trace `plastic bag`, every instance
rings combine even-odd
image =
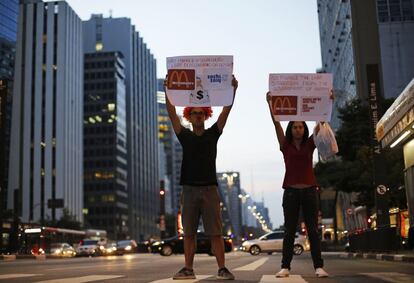
[[[321,160],[325,162],[328,159],[338,153],[338,147],[335,136],[331,128],[328,123],[318,123],[319,127],[319,131],[317,135],[315,134],[316,126],[314,129],[314,133],[313,137],[315,145],[318,150]]]

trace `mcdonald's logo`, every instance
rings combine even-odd
[[[274,115],[297,115],[297,96],[273,96],[272,99],[272,110]]]
[[[175,90],[194,90],[195,88],[195,70],[187,69],[172,69],[168,70],[168,89]]]

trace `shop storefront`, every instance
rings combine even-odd
[[[410,224],[409,233],[410,242],[414,244],[414,78],[386,112],[377,124],[376,131],[377,137],[380,142],[383,149],[386,150],[399,150],[403,149],[405,167],[404,171],[406,195],[407,195],[409,224]]]

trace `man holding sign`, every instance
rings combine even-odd
[[[330,74],[271,74],[269,81],[270,90],[266,96],[272,120],[274,124],[280,149],[283,154],[286,170],[283,185],[284,192],[283,197],[283,205],[285,233],[283,243],[283,252],[281,268],[275,277],[288,277],[290,273],[291,263],[293,255],[294,242],[300,210],[304,218],[311,247],[311,253],[316,277],[328,277],[328,273],[323,270],[324,263],[321,254],[321,246],[318,229],[318,204],[319,198],[316,178],[313,169],[312,159],[315,146],[313,135],[309,136],[309,130],[304,120],[325,121],[330,120],[333,96],[332,90],[332,80]],[[289,121],[285,134],[281,125],[280,120]],[[318,136],[319,130],[319,123],[313,132]]]
[[[177,74],[170,71],[164,83],[167,110],[175,132],[183,148],[183,155],[180,184],[183,185],[181,200],[184,237],[185,267],[175,274],[173,279],[196,279],[193,269],[193,263],[196,246],[196,235],[200,217],[201,215],[206,234],[210,236],[212,249],[219,267],[217,279],[234,280],[234,275],[225,267],[224,246],[222,234],[222,225],[220,203],[216,173],[216,163],[217,143],[225,125],[233,104],[234,98],[238,84],[237,80],[232,76],[231,84],[233,89],[231,103],[223,108],[216,123],[209,129],[205,129],[205,121],[212,116],[211,107],[190,106],[184,109],[184,116],[192,125],[192,131],[182,126],[174,105],[171,102],[169,88],[179,88],[196,90],[194,98],[200,100],[196,95],[205,97],[202,81],[197,82],[196,74],[191,71],[185,70],[181,73],[176,68]],[[199,104],[208,106],[207,100]],[[188,104],[193,105],[194,101],[188,100]]]

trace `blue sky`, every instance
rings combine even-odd
[[[316,0],[191,0],[134,0],[120,0],[116,1],[102,0],[67,0],[69,4],[83,20],[89,19],[91,14],[101,14],[108,17],[112,9],[112,17],[129,17],[157,59],[157,72],[159,77],[164,77],[166,73],[166,57],[186,55],[234,55],[234,73],[239,81],[239,87],[232,112],[218,146],[217,171],[239,171],[241,175],[241,186],[258,200],[263,197],[270,211],[271,219],[275,227],[283,224],[283,215],[281,201],[283,190],[281,186],[284,174],[283,156],[278,149],[275,132],[268,112],[265,95],[268,89],[268,73],[312,73],[321,66],[319,34]],[[212,122],[217,118],[220,108],[215,110]],[[313,127],[313,123],[307,124]]]

